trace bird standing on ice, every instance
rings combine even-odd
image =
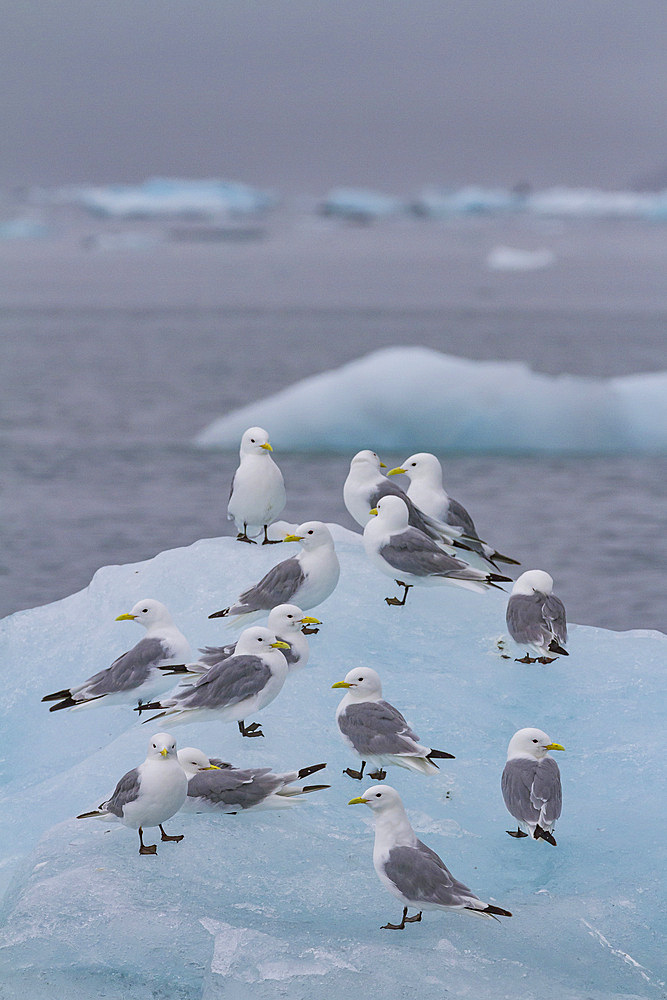
[[[268,527],[285,508],[286,496],[282,473],[270,455],[272,448],[265,429],[251,426],[242,436],[240,448],[240,463],[234,475],[231,486],[228,505],[228,518],[235,521],[238,531],[237,540],[249,543],[256,544],[248,535],[248,527],[256,536],[263,527],[264,537],[262,544],[274,544],[281,540],[269,540],[267,533]]]
[[[394,578],[397,585],[405,587],[401,601],[397,597],[385,598],[387,604],[401,606],[405,604],[408,590],[414,585],[432,585],[448,583],[481,593],[489,586],[501,581],[509,581],[507,577],[474,568],[462,560],[449,555],[421,531],[409,525],[407,505],[398,496],[384,496],[370,514],[375,514],[364,528],[363,539],[366,552],[373,563],[384,573]],[[396,577],[400,572],[401,580]]]
[[[420,744],[418,736],[412,730],[401,713],[394,706],[382,699],[382,688],[379,676],[373,668],[359,668],[349,671],[344,680],[333,684],[332,688],[344,688],[346,692],[337,709],[336,720],[344,741],[362,760],[361,770],[357,771],[348,768],[343,772],[361,781],[367,761],[376,769],[369,776],[380,781],[387,777],[383,766],[394,765],[429,775],[437,773],[438,768],[433,759],[454,759],[453,755]]]
[[[301,543],[301,550],[297,555],[284,560],[270,570],[257,584],[243,592],[231,606],[210,615],[209,618],[226,617],[247,623],[259,619],[278,604],[293,603],[305,611],[323,602],[333,591],[338,583],[340,568],[331,534],[327,526],[318,520],[302,523],[293,535],[286,535],[284,542],[297,541]]]
[[[561,814],[562,798],[560,774],[556,761],[547,755],[550,750],[564,751],[564,747],[557,743],[553,743],[543,731],[533,728],[524,728],[515,733],[508,746],[507,761],[503,772],[501,784],[503,796],[507,809],[520,825],[518,831],[507,831],[511,837],[520,838],[531,836],[535,840],[541,839],[556,847],[556,842],[552,832],[556,821]],[[523,833],[521,827],[530,831]]]
[[[518,565],[517,561],[498,552],[491,546],[480,540],[474,522],[466,509],[460,503],[449,496],[443,486],[441,465],[436,456],[430,453],[418,453],[406,459],[399,467],[389,470],[387,477],[403,473],[408,477],[410,484],[406,495],[422,512],[448,525],[462,530],[469,548],[483,559],[492,563],[501,562]]]
[[[548,654],[569,655],[564,647],[567,640],[566,612],[562,601],[552,593],[554,579],[547,573],[540,570],[531,570],[523,573],[514,583],[506,610],[506,623],[511,637],[524,654],[517,662],[528,663],[539,662],[543,664],[551,663],[556,657]],[[531,658],[528,650],[538,654]],[[500,647],[504,648],[501,640]]]
[[[118,783],[111,797],[95,810],[81,814],[76,819],[95,818],[120,821],[123,825],[138,831],[140,842],[139,854],[157,854],[157,845],[144,845],[143,828],[159,826],[162,841],[181,842],[184,835],[171,836],[166,834],[162,824],[176,813],[184,803],[187,795],[187,777],[178,759],[175,740],[168,733],[158,733],[150,740],[147,756],[143,763],[125,774]]]
[[[115,621],[133,620],[144,626],[147,633],[134,647],[114,661],[109,667],[95,674],[79,685],[47,695],[41,701],[58,701],[49,708],[51,712],[63,709],[75,709],[91,704],[114,704],[136,701],[141,709],[143,699],[149,700],[167,690],[173,683],[160,668],[167,664],[181,663],[190,658],[190,646],[173,621],[166,607],[158,601],[146,598],[136,603],[131,612],[119,615]]]
[[[272,608],[267,620],[267,627],[276,634],[276,638],[286,643],[290,647],[283,651],[291,674],[307,665],[309,657],[309,644],[308,635],[320,629],[311,629],[307,626],[323,624],[320,620],[311,616],[305,616],[301,608],[292,604],[282,604]],[[200,650],[202,654],[199,663],[188,665],[188,672],[201,673],[232,655],[235,650],[236,642],[219,647],[208,646]],[[186,672],[184,668],[177,672]]]
[[[400,924],[387,923],[382,929],[404,930],[406,923],[421,922],[423,910],[437,909],[464,912],[487,918],[512,915],[509,911],[482,901],[466,886],[454,878],[438,855],[418,839],[409,821],[398,792],[388,784],[370,787],[362,796],[351,799],[349,804],[365,804],[372,810],[375,822],[374,867],[380,880],[390,893],[399,899],[404,906]],[[410,907],[420,911],[412,917],[406,916]]]

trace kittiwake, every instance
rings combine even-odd
[[[563,751],[564,747],[557,743],[553,743],[543,731],[533,728],[525,728],[516,732],[510,741],[501,783],[503,797],[508,811],[519,823],[518,831],[507,831],[511,837],[520,838],[530,836],[534,839],[542,839],[556,847],[552,831],[561,813],[562,797],[560,774],[556,761],[547,754],[551,750]]]
[[[253,535],[258,535],[262,528],[264,532],[263,544],[275,544],[278,540],[269,539],[267,533],[268,527],[279,515],[286,505],[286,495],[282,473],[270,455],[272,448],[265,429],[258,427],[251,427],[242,434],[240,449],[240,463],[232,480],[227,511],[229,518],[235,521],[238,531],[237,540],[250,543],[255,543],[248,535],[249,526]]]
[[[516,658],[518,662],[529,663],[539,662],[545,664],[551,663],[556,657],[549,654],[569,655],[564,647],[567,640],[566,612],[562,601],[552,593],[554,579],[547,573],[540,570],[530,570],[523,573],[514,583],[506,610],[506,621],[509,633],[519,649],[525,655]],[[505,647],[501,639],[499,645],[501,650]],[[531,658],[529,650],[538,655]]]

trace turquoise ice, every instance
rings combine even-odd
[[[660,633],[618,633],[573,625],[569,658],[538,668],[500,659],[495,643],[504,630],[505,596],[499,592],[478,595],[450,588],[413,590],[406,608],[386,607],[389,581],[366,563],[359,536],[333,525],[342,568],[340,586],[315,612],[324,624],[311,639],[311,660],[261,714],[265,740],[243,740],[234,725],[194,724],[174,731],[180,746],[191,745],[240,765],[269,765],[282,770],[328,761],[328,769],[316,776],[333,786],[284,811],[220,817],[176,815],[168,832],[186,834],[182,844],[158,844],[158,857],[139,857],[135,835],[121,826],[73,818],[105,799],[120,776],[144,758],[148,737],[162,726],[142,725],[128,707],[50,713],[40,697],[103,668],[138,639],[137,628],[114,617],[143,596],[164,601],[193,647],[226,642],[233,633],[208,616],[279,560],[275,549],[239,545],[230,538],[209,539],[138,564],[102,568],[85,590],[55,604],[15,614],[1,623],[3,749],[0,833],[3,903],[0,930],[0,994],[32,1000],[56,997],[178,1000],[244,998],[468,997],[555,1000],[657,998],[662,992],[661,875],[664,870],[664,668],[667,638]],[[418,834],[476,894],[514,912],[502,925],[454,914],[429,913],[401,933],[381,930],[380,925],[400,918],[399,905],[380,884],[373,869],[370,816],[345,804],[367,787],[341,774],[355,764],[338,736],[334,716],[340,693],[330,687],[358,663],[379,671],[385,694],[429,740],[455,754],[432,779],[393,768],[386,780],[399,790]],[[499,785],[509,739],[519,727],[540,727],[567,749],[559,756],[565,804],[555,831],[558,846],[512,839]]]

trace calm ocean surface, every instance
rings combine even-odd
[[[524,301],[513,307],[511,297],[428,307],[266,305],[261,308],[186,304],[136,307],[82,302],[48,306],[48,282],[42,281],[42,295],[19,295],[0,311],[0,340],[4,369],[0,443],[4,471],[4,544],[1,565],[1,614],[52,601],[84,587],[99,566],[143,560],[166,548],[186,545],[199,538],[231,533],[225,514],[229,484],[238,456],[193,448],[192,437],[221,413],[384,346],[415,344],[474,359],[522,360],[540,372],[607,376],[666,369],[665,309],[582,304],[572,295],[544,310]],[[614,628],[665,628],[665,493],[667,461],[664,457],[521,458],[494,456],[444,457],[447,490],[470,509],[481,535],[528,567],[549,570],[572,620]],[[286,455],[274,441],[288,489],[287,520],[319,518],[353,526],[341,499],[350,456]],[[387,464],[398,464],[406,455],[382,455]]]

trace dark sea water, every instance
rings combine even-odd
[[[475,295],[442,294],[438,303],[422,308],[405,295],[403,305],[389,276],[386,306],[377,281],[365,306],[356,293],[337,307],[331,300],[331,275],[323,264],[324,306],[312,305],[313,293],[297,295],[300,275],[286,274],[291,293],[259,306],[221,303],[212,291],[210,259],[206,294],[189,291],[160,305],[155,292],[139,307],[142,268],[149,283],[159,262],[140,258],[133,273],[127,261],[110,260],[109,287],[126,282],[134,291],[116,303],[80,293],[73,251],[65,280],[58,262],[39,260],[40,282],[26,271],[25,290],[15,284],[0,312],[0,336],[4,372],[0,443],[4,473],[1,614],[48,602],[84,587],[99,566],[145,559],[166,548],[186,545],[202,537],[232,533],[225,517],[228,490],[237,455],[194,448],[192,437],[218,415],[383,346],[415,344],[474,359],[521,360],[541,372],[609,376],[666,369],[666,313],[660,298],[641,309],[636,295],[611,304],[569,289],[560,305],[556,277],[542,308],[513,275],[496,295],[493,284],[506,279],[479,273]],[[468,507],[482,536],[529,568],[547,569],[573,620],[617,629],[665,627],[665,494],[667,459],[658,457],[524,458],[493,456],[442,457],[448,491]],[[354,527],[341,498],[350,455],[285,455],[276,447],[288,488],[287,520],[319,518]],[[104,260],[95,262],[95,288],[105,287]],[[388,464],[398,464],[406,455],[382,455]],[[163,274],[179,273],[172,255]],[[63,279],[73,291],[69,297],[62,292]]]

